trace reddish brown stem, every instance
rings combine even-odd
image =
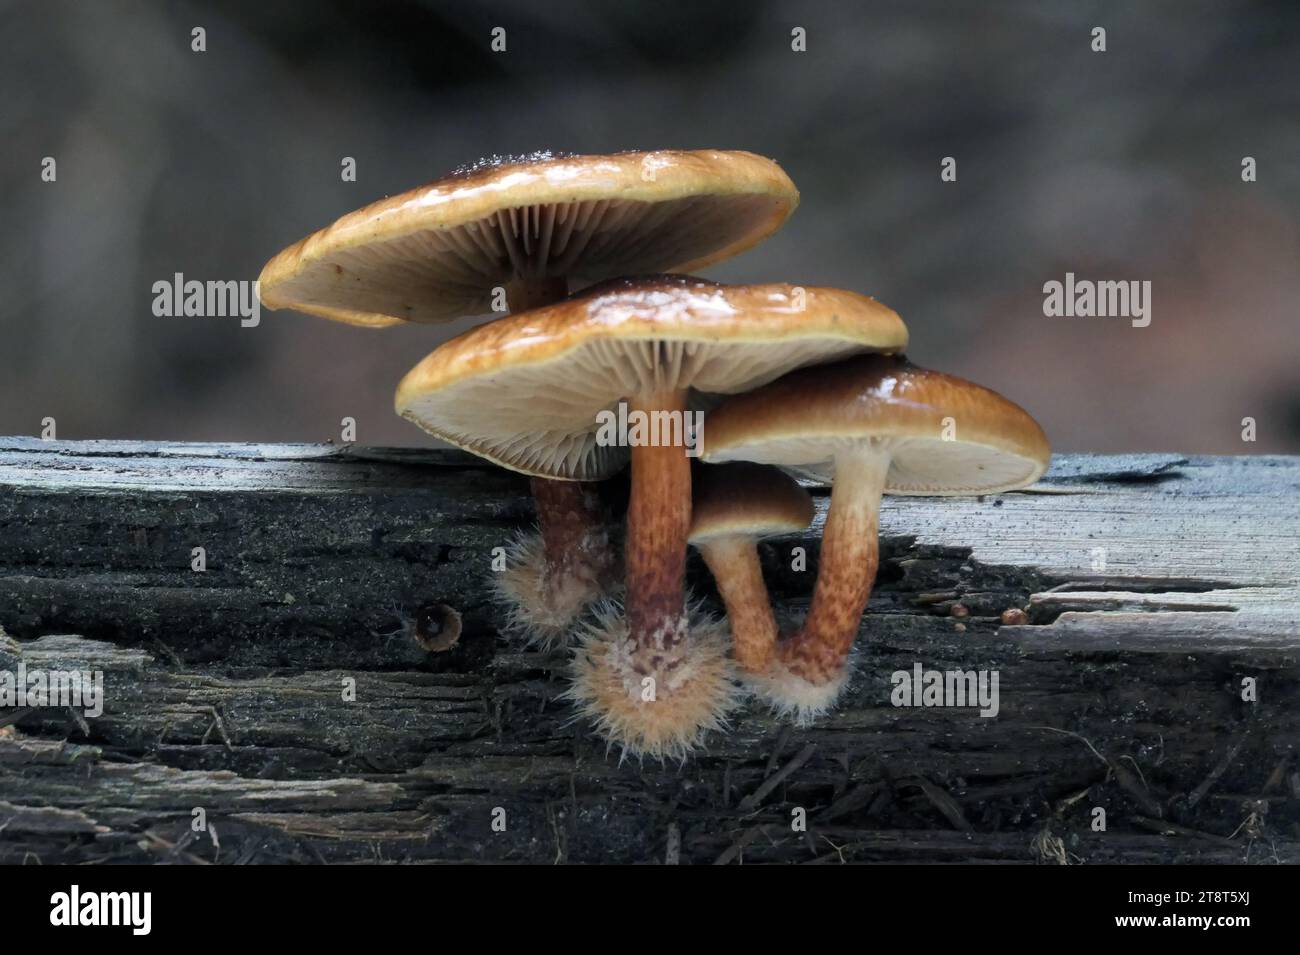
[[[810,610],[800,630],[780,643],[777,654],[791,672],[818,686],[829,682],[843,671],[873,585],[879,559],[878,512],[890,459],[880,452],[837,457],[834,484],[823,535],[817,580]]]
[[[547,277],[543,278],[518,278],[505,285],[506,304],[512,314],[551,304],[566,297],[568,293],[567,280],[563,277],[556,278]]]
[[[561,481],[533,477],[530,483],[535,502],[546,562],[546,575],[572,576],[606,585],[612,582],[614,561],[608,538],[607,516],[596,484],[588,482]]]
[[[697,545],[713,576],[726,608],[730,626],[735,660],[741,669],[755,674],[764,672],[771,663],[778,639],[778,630],[762,571],[756,540],[748,536],[739,535],[710,540]]]
[[[691,465],[683,447],[641,444],[631,447],[631,489],[628,509],[625,566],[627,589],[626,611],[629,630],[643,664],[658,669],[664,664],[662,654],[673,652],[686,635],[684,580],[688,538],[691,515]],[[629,402],[629,413],[664,411],[684,413],[687,407],[685,391],[666,391]]]
[[[609,547],[608,519],[595,484],[533,477],[531,481],[546,562],[546,582],[571,575],[574,579],[594,581],[603,588],[613,583],[614,559]],[[568,284],[564,277],[516,278],[506,286],[506,303],[513,313],[546,306],[567,296]]]

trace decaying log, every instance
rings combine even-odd
[[[713,861],[1300,862],[1300,459],[1066,456],[1030,491],[977,499],[888,499],[882,512],[882,571],[859,637],[858,675],[839,712],[809,729],[794,729],[750,706],[684,765],[620,763],[562,704],[564,655],[535,653],[500,634],[488,587],[494,551],[532,519],[524,480],[456,453],[307,447],[0,440],[0,669],[97,670],[105,674],[104,714],[92,719],[62,708],[0,711],[0,862],[183,861]],[[922,668],[998,671],[999,715],[983,719],[975,709],[894,707],[890,674]],[[807,606],[827,494],[818,489],[819,521],[805,534],[764,544],[765,568],[780,612],[794,618]],[[412,637],[408,621],[431,600],[462,611],[464,632],[451,651],[431,654]],[[693,561],[695,592],[717,608],[707,574]],[[1002,612],[1024,609],[1024,625],[1002,625]],[[191,569],[201,546],[207,569]]]

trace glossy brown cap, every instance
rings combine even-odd
[[[820,480],[833,480],[837,455],[887,453],[891,460],[885,491],[896,494],[929,495],[985,494],[1025,487],[1038,479],[1047,467],[1051,451],[1042,429],[1026,411],[995,392],[965,380],[915,366],[902,357],[874,355],[851,358],[829,366],[799,370],[753,392],[728,399],[710,413],[705,421],[703,460],[717,463],[741,460],[796,468]]]
[[[694,474],[692,486],[692,519],[689,542],[696,545],[720,538],[740,536],[758,538],[794,533],[806,529],[812,521],[814,508],[811,496],[792,478],[778,469],[749,462],[699,467]]]
[[[376,327],[407,321],[437,323],[490,311],[494,289],[517,279],[567,278],[579,285],[619,276],[668,271],[692,271],[738,254],[775,232],[798,205],[798,189],[775,162],[747,152],[671,150],[557,158],[547,153],[519,160],[490,161],[357,210],[280,252],[263,268],[258,285],[262,302],[269,308],[289,308],[348,323]]]
[[[558,303],[479,326],[437,348],[404,377],[395,396],[396,411],[435,436],[512,469],[538,477],[597,480],[619,471],[630,455],[627,447],[599,443],[601,411],[616,411],[620,400],[687,388],[710,395],[732,395],[761,386],[794,369],[869,351],[898,351],[906,346],[907,330],[895,312],[865,296],[836,289],[774,285],[728,286],[680,275],[611,281]]]

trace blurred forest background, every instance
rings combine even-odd
[[[709,273],[714,279],[839,285],[875,295],[909,321],[914,360],[988,384],[1029,408],[1060,450],[1171,450],[1209,453],[1300,452],[1300,2],[1270,2],[797,2],[730,0],[702,3],[500,0],[484,7],[440,0],[159,2],[0,2],[0,433],[39,434],[42,417],[56,417],[59,437],[268,441],[337,440],[342,416],[356,417],[361,444],[428,444],[429,438],[391,413],[392,390],[403,373],[436,344],[469,325],[362,330],[288,312],[265,312],[257,329],[231,319],[154,317],[152,283],[172,278],[253,280],[274,252],[356,207],[425,182],[481,155],[542,149],[594,152],[668,147],[746,149],[778,159],[802,190],[802,207],[774,239]],[[1135,329],[1125,320],[1044,317],[1042,284],[1070,271],[1082,278],[1152,281],[1152,324]],[[940,159],[957,158],[958,182],[940,182]],[[507,29],[507,53],[489,49],[494,26]],[[1257,419],[1258,442],[1242,443],[1242,418]],[[1241,181],[1242,157],[1256,158],[1258,182]],[[57,182],[40,180],[44,156],[57,158]],[[357,182],[341,181],[341,159],[356,158]],[[791,52],[793,28],[807,30],[807,53]],[[206,29],[206,53],[191,52],[193,27]],[[1106,53],[1090,50],[1095,26],[1106,28]]]

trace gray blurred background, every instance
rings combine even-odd
[[[1057,450],[1172,450],[1209,453],[1300,452],[1300,2],[997,2],[790,3],[741,0],[673,5],[660,0],[614,3],[505,0],[485,9],[452,2],[38,2],[0,4],[0,283],[0,433],[38,434],[45,416],[58,420],[58,437],[266,441],[337,440],[342,416],[356,417],[362,444],[429,444],[429,438],[391,414],[392,389],[408,367],[465,324],[366,331],[288,312],[264,313],[259,328],[241,328],[237,319],[154,317],[152,284],[182,271],[188,279],[253,279],[275,251],[355,208],[430,180],[479,155],[546,148],[583,152],[665,147],[747,149],[778,159],[802,190],[802,206],[779,235],[709,275],[724,280],[832,284],[870,293],[898,310],[911,326],[913,360],[980,381],[1019,401],[1042,421]],[[1070,271],[1081,277],[1153,282],[1152,325],[1139,329],[1120,319],[1045,318],[1041,285]],[[958,182],[940,182],[942,157],[957,158]],[[490,51],[492,27],[507,29],[507,53]],[[358,181],[340,181],[342,157],[356,157]],[[41,159],[57,158],[57,182],[41,182]],[[1241,181],[1242,157],[1256,158],[1258,182]],[[1089,49],[1094,26],[1106,28],[1107,53]],[[807,53],[791,52],[792,28],[807,30]],[[1242,418],[1256,418],[1258,441],[1242,443]],[[207,52],[190,51],[194,26],[206,29]]]

